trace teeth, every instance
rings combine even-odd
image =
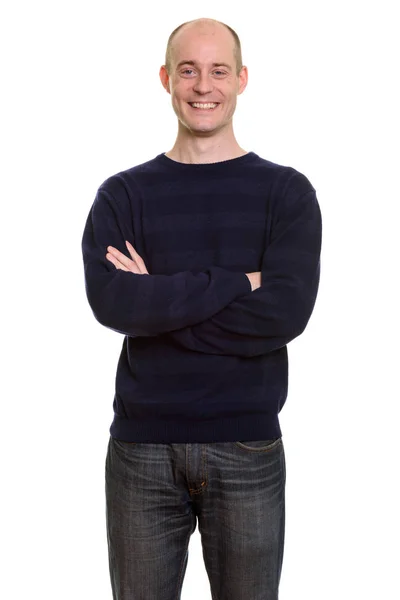
[[[217,106],[217,103],[209,103],[205,104],[201,103],[191,103],[192,106],[198,108],[209,109],[213,108]]]

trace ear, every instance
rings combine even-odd
[[[170,91],[170,78],[169,76],[165,65],[162,65],[159,72],[159,76],[162,84],[164,88],[168,93],[172,93]]]
[[[245,89],[247,85],[248,81],[248,70],[246,66],[243,66],[239,75],[239,84],[238,95],[242,93]]]

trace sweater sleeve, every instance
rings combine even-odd
[[[303,332],[312,314],[318,291],[320,275],[320,258],[322,235],[322,219],[319,205],[314,187],[304,193],[304,185],[299,187],[289,188],[280,205],[272,233],[271,240],[262,257],[261,276],[261,287],[235,300],[209,319],[201,323],[168,334],[176,343],[190,350],[204,353],[250,357],[264,354],[281,348]]]
[[[124,203],[118,201],[106,190],[100,187],[87,218],[82,238],[82,247],[86,295],[95,318],[103,325],[115,331],[132,337],[143,336],[154,336],[182,328],[205,321],[236,299],[251,290],[251,284],[244,272],[234,272],[214,266],[202,272],[194,274],[188,270],[171,275],[136,274],[118,269],[106,258],[107,248],[110,244],[129,257],[125,243],[125,239],[133,239],[131,234],[126,229],[131,217]]]

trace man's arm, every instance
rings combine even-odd
[[[82,247],[86,294],[95,317],[103,325],[115,331],[130,336],[153,336],[184,328],[205,321],[236,299],[251,291],[251,286],[248,278],[244,272],[234,272],[215,266],[196,274],[186,271],[170,275],[141,275],[118,269],[106,258],[107,249],[110,245],[124,252],[126,240],[133,237],[125,227],[130,221],[130,216],[127,212],[125,201],[113,197],[107,190],[100,187],[86,221],[82,239]]]
[[[322,236],[322,217],[314,188],[299,196],[297,189],[288,190],[280,211],[280,215],[273,232],[271,241],[265,251],[262,259],[261,286],[253,292],[236,299],[206,321],[166,334],[178,344],[193,351],[211,354],[231,355],[249,357],[265,354],[284,346],[303,332],[313,311],[319,286],[320,270],[320,256]]]

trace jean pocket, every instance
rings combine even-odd
[[[244,441],[236,441],[235,445],[240,448],[247,451],[260,452],[269,451],[273,449],[282,443],[282,436],[277,438],[268,440]]]

